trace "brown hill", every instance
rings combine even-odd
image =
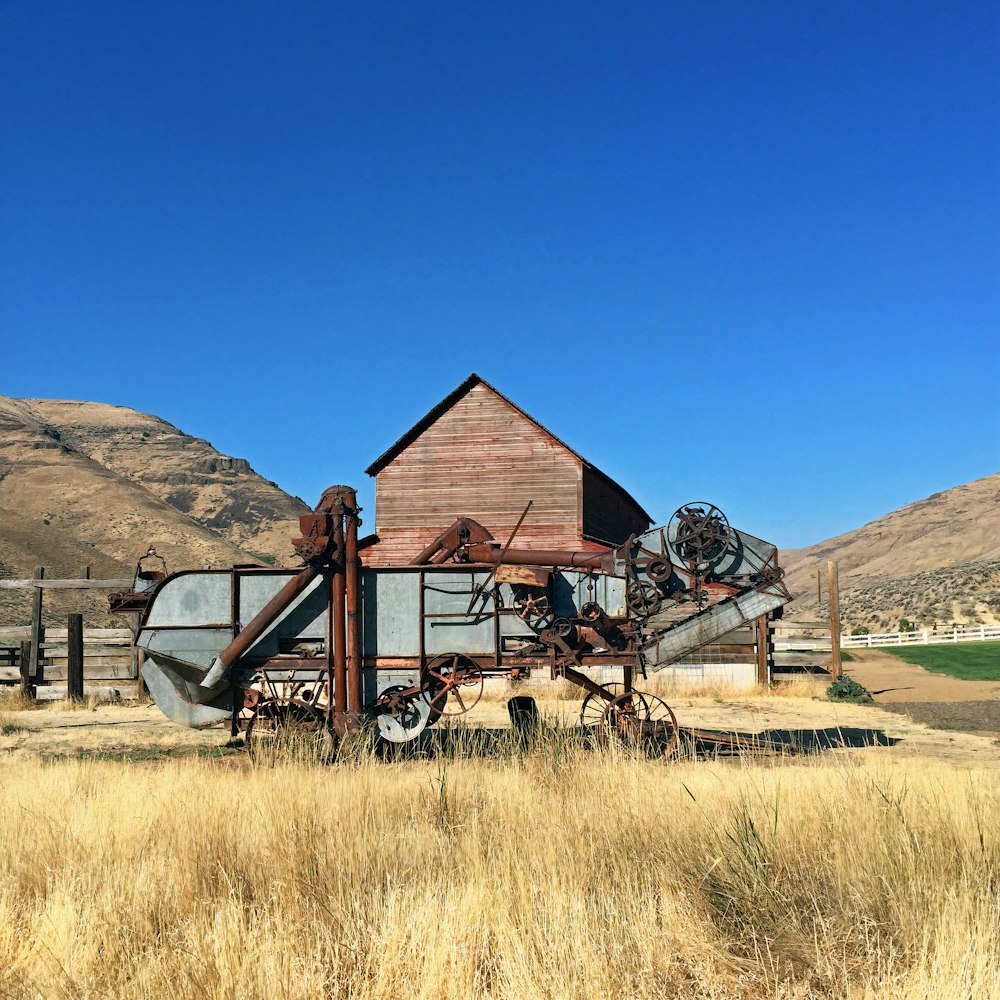
[[[208,443],[186,435],[162,421],[130,409],[100,404],[21,400],[0,396],[0,576],[28,576],[35,565],[45,565],[50,575],[75,575],[81,566],[89,565],[94,576],[129,577],[137,558],[152,544],[173,569],[288,559],[295,520],[305,505],[254,473],[245,461],[219,455]],[[21,594],[5,590],[3,606],[11,609]],[[252,531],[257,523],[264,526],[259,536]]]
[[[816,573],[830,560],[838,561],[846,623],[866,627],[896,626],[893,619],[903,615],[929,625],[936,621],[990,621],[997,583],[992,563],[1000,557],[1000,474],[994,474],[907,505],[855,530],[803,549],[782,551],[781,557],[790,591],[796,595],[797,613],[816,606]]]
[[[204,439],[191,437],[162,419],[129,408],[89,402],[32,399],[20,401],[59,433],[59,440],[117,474],[139,484],[183,514],[248,554],[281,564],[294,558],[290,542],[295,533],[299,515],[310,508],[252,470],[246,459],[223,456]]]

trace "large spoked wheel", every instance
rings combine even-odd
[[[475,706],[482,696],[484,685],[484,675],[478,664],[469,657],[459,653],[440,654],[427,663],[421,671],[421,691],[434,717],[455,717],[465,714]]]
[[[679,736],[676,717],[670,707],[659,697],[635,691],[620,694],[606,706],[602,720],[602,732],[605,737],[635,747],[644,747],[657,750],[664,755],[672,755],[677,749]]]
[[[685,562],[697,569],[706,568],[721,560],[729,549],[731,530],[724,513],[712,504],[697,502],[682,506],[672,516],[669,527],[675,550]]]
[[[595,692],[588,692],[582,703],[580,715],[580,725],[584,727],[597,727],[603,724],[605,711],[612,700],[626,692],[625,684],[619,682],[610,682],[599,686],[609,694],[606,698],[599,695]]]
[[[516,614],[520,618],[534,630],[538,631],[551,625],[554,615],[550,599],[547,593],[538,589],[524,590],[514,598],[513,607]]]
[[[279,754],[287,753],[326,760],[333,754],[333,738],[326,726],[322,711],[315,706],[299,701],[289,701],[274,699],[262,699],[248,722],[245,735],[247,751],[253,759],[272,759]]]

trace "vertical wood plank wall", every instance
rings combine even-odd
[[[381,542],[363,552],[365,564],[378,566],[406,563],[459,516],[470,516],[481,523],[503,543],[530,499],[534,504],[517,536],[517,545],[603,551],[604,546],[583,539],[584,468],[579,458],[487,386],[478,384],[441,416],[376,475],[376,530]],[[612,526],[623,502],[616,494],[614,512],[599,523]],[[590,506],[595,512],[607,501],[598,496]]]

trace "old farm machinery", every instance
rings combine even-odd
[[[465,714],[476,704],[489,677],[519,678],[539,669],[585,688],[580,723],[627,737],[656,734],[667,748],[676,742],[677,720],[662,699],[637,689],[636,680],[677,661],[736,628],[788,602],[775,546],[733,528],[717,508],[700,502],[680,507],[668,524],[631,538],[615,550],[592,552],[518,548],[517,529],[502,543],[474,519],[460,518],[405,566],[365,567],[359,557],[356,491],[338,485],[327,490],[313,512],[302,517],[295,547],[305,566],[297,570],[239,566],[228,570],[191,570],[144,582],[146,590],[112,599],[142,612],[136,642],[146,653],[142,673],[153,699],[169,718],[194,728],[229,723],[234,733],[272,732],[293,724],[340,736],[369,722],[383,741],[410,742],[438,720]]]

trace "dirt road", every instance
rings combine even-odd
[[[874,649],[850,650],[854,661],[845,665],[845,671],[874,694],[876,702],[943,702],[1000,700],[1000,681],[976,681],[962,680],[945,675],[928,671],[921,667],[906,662],[899,657]]]

